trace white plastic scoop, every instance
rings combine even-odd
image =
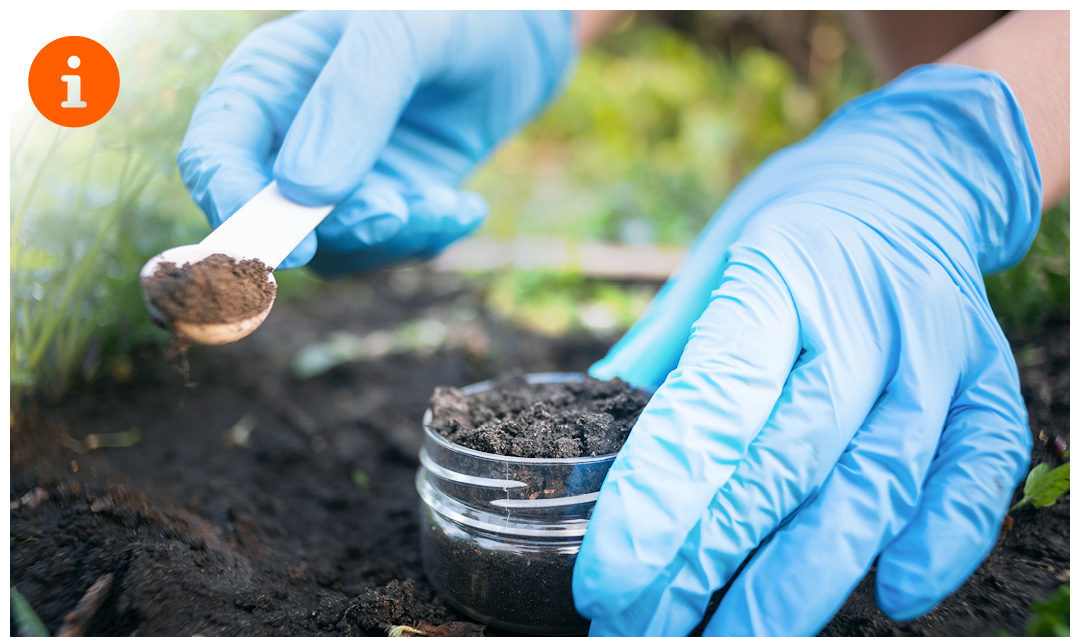
[[[213,254],[224,254],[237,260],[258,259],[270,268],[276,268],[289,254],[332,210],[333,205],[310,207],[295,203],[282,195],[275,182],[271,182],[198,244],[184,245],[165,250],[149,260],[140,271],[140,280],[144,282],[152,277],[161,263],[174,263],[179,266],[196,263]],[[251,333],[264,321],[273,305],[273,301],[259,314],[228,323],[197,323],[175,320],[152,304],[144,283],[142,296],[153,319],[179,336],[202,344],[215,345],[236,341]],[[272,273],[268,273],[268,280],[277,287]]]

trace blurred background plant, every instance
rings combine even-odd
[[[127,354],[136,344],[166,340],[166,334],[151,323],[142,303],[136,276],[142,263],[165,247],[198,241],[209,227],[188,196],[175,167],[175,156],[195,102],[235,44],[248,32],[273,14],[194,12],[128,12],[109,29],[105,42],[120,66],[122,91],[112,111],[97,124],[74,130],[53,125],[29,107],[17,111],[12,120],[11,159],[11,383],[16,392],[34,387],[49,395],[59,395],[75,381],[91,380],[104,370],[122,378],[134,373]]]
[[[479,235],[501,241],[549,237],[640,246],[686,246],[742,177],[771,152],[804,136],[841,102],[876,86],[837,12],[669,12],[635,14],[583,55],[576,76],[549,111],[501,148],[468,185],[488,197],[493,214]],[[173,161],[195,102],[235,44],[255,26],[280,14],[269,12],[134,12],[121,15],[106,42],[121,68],[121,96],[110,115],[85,129],[59,129],[29,108],[16,112],[11,142],[11,381],[14,389],[57,395],[73,384],[107,373],[122,379],[134,373],[129,353],[140,343],[165,341],[165,334],[150,322],[141,302],[136,273],[146,259],[166,247],[198,240],[209,228],[180,181]],[[502,316],[551,333],[582,330],[615,334],[629,326],[650,298],[655,285],[591,279],[570,266],[552,270],[505,270],[472,274],[487,303]],[[986,280],[992,301],[1009,333],[1016,334],[1068,316],[1068,203],[1049,211],[1031,252],[1019,267]],[[309,293],[315,280],[301,269],[279,276],[282,296]]]

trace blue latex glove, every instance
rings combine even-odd
[[[876,595],[883,612],[904,620],[928,611],[968,577],[993,546],[1014,487],[1027,469],[1031,441],[1015,363],[986,298],[981,275],[1019,261],[1035,235],[1040,215],[1041,181],[1020,109],[1001,78],[965,67],[920,67],[838,110],[812,137],[771,157],[737,189],[704,232],[685,263],[626,337],[591,372],[600,377],[619,375],[633,384],[658,388],[606,478],[576,563],[573,584],[576,605],[592,621],[592,635],[683,635],[701,621],[711,594],[726,584],[753,548],[761,547],[735,579],[706,628],[705,635],[811,635],[824,626],[877,559]]]
[[[432,255],[478,226],[486,216],[487,204],[475,193],[458,191],[458,185],[495,144],[537,112],[559,86],[576,53],[571,14],[555,12],[330,12],[300,12],[260,27],[241,42],[198,103],[178,156],[181,176],[215,228],[274,178],[285,196],[307,205],[338,204],[329,217],[297,247],[280,267],[296,267],[309,262],[322,273],[335,274],[376,266],[403,257]]]

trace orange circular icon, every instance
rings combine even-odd
[[[54,40],[41,49],[31,64],[28,81],[31,98],[38,111],[50,121],[65,127],[82,127],[98,121],[108,113],[117,98],[119,87],[119,71],[111,54],[98,42],[82,36],[68,36]]]

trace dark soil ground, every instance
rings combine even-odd
[[[11,580],[53,632],[98,578],[112,573],[113,582],[86,635],[383,635],[390,624],[442,624],[434,634],[480,634],[436,599],[422,573],[414,480],[421,437],[420,418],[434,387],[462,385],[513,371],[585,370],[614,340],[584,335],[553,340],[503,324],[484,313],[468,284],[453,276],[404,270],[331,285],[317,300],[280,301],[263,327],[241,343],[191,352],[191,388],[158,349],[134,358],[133,373],[102,381],[57,403],[23,403],[12,409]],[[1052,508],[1020,511],[989,558],[969,582],[931,614],[904,624],[889,621],[873,607],[872,586],[862,584],[825,635],[994,635],[999,629],[1021,635],[1031,601],[1044,598],[1068,577],[1068,498]],[[423,316],[450,326],[441,346],[401,350],[346,364],[305,381],[291,377],[289,364],[302,346],[338,330],[366,336]],[[1068,325],[1055,325],[1016,348],[1034,432],[1068,439]],[[1034,461],[1049,460],[1050,447],[1036,440]]]

